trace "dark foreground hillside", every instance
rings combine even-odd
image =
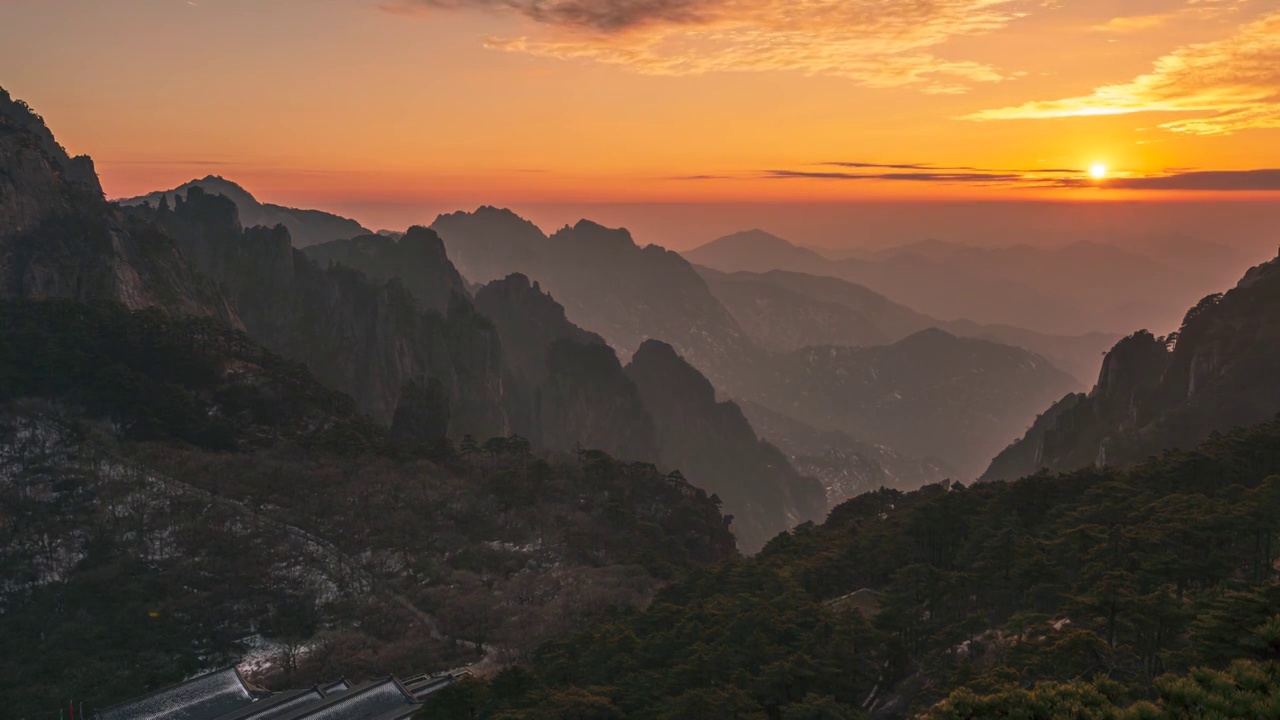
[[[1279,420],[1213,437],[1194,450],[1164,454],[1129,470],[1085,470],[1065,475],[1038,475],[1007,483],[935,485],[910,493],[879,491],[843,503],[822,526],[804,525],[775,539],[754,559],[738,559],[704,570],[660,593],[648,608],[620,611],[542,648],[526,666],[507,671],[489,683],[464,683],[439,694],[423,718],[773,718],[796,719],[929,716],[937,718],[1106,718],[1275,717],[1277,662],[1280,658],[1280,584],[1276,583],[1280,541],[1280,424]]]
[[[572,455],[537,454],[519,436],[426,445],[398,438],[357,413],[351,398],[321,387],[301,366],[283,360],[218,321],[64,301],[0,302],[0,661],[3,717],[40,717],[72,697],[89,709],[108,705],[208,669],[236,662],[267,687],[300,687],[327,677],[366,678],[512,661],[606,607],[645,603],[659,585],[698,563],[723,561],[734,554],[732,538],[713,498],[650,465],[620,462],[594,450]]]

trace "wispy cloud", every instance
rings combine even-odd
[[[1186,0],[1182,6],[1165,12],[1137,15],[1113,17],[1106,22],[1093,27],[1093,31],[1116,34],[1128,34],[1146,31],[1161,27],[1180,20],[1188,20],[1200,21],[1216,19],[1236,13],[1251,0]]]
[[[1107,183],[1109,187],[1124,189],[1211,191],[1280,191],[1280,169],[1256,169],[1240,171],[1199,171],[1175,173],[1161,176],[1118,178]]]
[[[557,58],[575,58],[625,66],[646,74],[685,75],[721,71],[793,71],[844,76],[871,87],[915,86],[932,93],[962,93],[971,83],[1000,81],[1006,76],[998,69],[982,62],[940,57],[938,48],[950,38],[988,33],[1003,27],[1039,4],[1036,0],[390,0],[383,7],[388,11],[406,13],[440,10],[473,10],[514,13],[533,21],[536,31],[522,37],[489,39],[488,47]]]
[[[1207,170],[1172,168],[1153,174],[1126,173],[1100,180],[1091,177],[1086,170],[1059,168],[1021,169],[1003,169],[911,163],[828,162],[795,169],[772,169],[741,175],[719,174],[690,175],[670,179],[693,180],[762,179],[791,180],[820,180],[854,182],[892,182],[983,186],[1032,189],[1086,189],[1200,191],[1234,192],[1239,191],[1280,191],[1280,169],[1224,170]],[[824,169],[839,166],[842,170]]]
[[[1226,134],[1249,129],[1280,128],[1280,12],[1275,12],[1243,26],[1232,36],[1218,41],[1187,46],[1157,60],[1152,72],[1125,83],[1104,86],[1085,96],[1055,100],[1030,102],[1022,105],[978,112],[964,117],[971,120],[1037,119],[1153,112],[1169,112],[1209,114],[1201,117],[1174,120],[1159,125],[1169,131],[1201,135]]]

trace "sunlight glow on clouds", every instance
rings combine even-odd
[[[1173,132],[1201,135],[1227,134],[1248,129],[1280,128],[1280,13],[1272,13],[1241,27],[1235,35],[1219,41],[1185,46],[1157,60],[1152,72],[1138,77],[1129,82],[1099,87],[1090,95],[1058,100],[1030,102],[1022,105],[978,112],[964,118],[972,120],[1034,119],[1155,112],[1213,113],[1206,116],[1165,122],[1160,127]]]
[[[1002,71],[985,63],[939,57],[936,48],[953,37],[984,34],[1004,27],[1036,3],[1025,0],[393,0],[383,8],[395,12],[466,9],[517,12],[539,25],[537,32],[518,38],[490,38],[488,47],[549,57],[585,59],[624,66],[645,74],[684,75],[721,71],[789,71],[844,76],[870,87],[917,86],[928,92],[958,93],[974,82],[994,82],[1006,78]]]

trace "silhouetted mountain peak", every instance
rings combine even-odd
[[[726,272],[748,271],[753,272],[765,272],[780,269],[808,272],[821,272],[831,262],[815,251],[799,246],[764,230],[753,229],[724,236],[682,254],[691,262]]]
[[[707,378],[683,358],[671,344],[655,339],[648,339],[643,342],[634,354],[631,363],[628,367],[628,373],[634,377],[638,375],[661,379],[671,397],[683,397],[685,403],[714,403],[716,398],[715,388]]]
[[[165,203],[176,204],[177,198],[189,196],[191,191],[198,188],[207,194],[225,196],[236,205],[243,225],[247,227],[283,225],[289,229],[292,242],[301,247],[342,239],[346,239],[373,233],[354,220],[318,210],[293,208],[262,202],[241,185],[218,175],[208,175],[203,178],[190,181],[172,189],[154,192],[143,196],[118,200],[122,206],[146,205],[161,206]]]
[[[624,249],[638,247],[629,231],[623,228],[609,228],[590,220],[582,219],[572,226],[566,226],[552,235],[552,240],[596,248]]]
[[[158,306],[169,312],[219,316],[235,324],[235,316],[211,282],[192,273],[174,242],[150,222],[137,222],[106,202],[89,157],[70,157],[38,114],[0,89],[0,253],[5,271],[0,274],[0,295],[7,297],[62,297],[82,301],[113,300],[133,309]]]
[[[458,211],[439,215],[431,227],[442,234],[449,233],[458,233],[463,239],[471,240],[466,231],[479,231],[489,233],[504,233],[502,240],[513,239],[520,241],[528,241],[532,238],[541,238],[546,237],[537,225],[509,209],[488,205],[482,205],[472,212]]]

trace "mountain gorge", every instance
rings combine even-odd
[[[1280,386],[1272,370],[1280,360],[1280,330],[1274,314],[1280,300],[1280,259],[1252,268],[1230,291],[1205,297],[1187,312],[1179,331],[1164,338],[1142,330],[1120,341],[1106,356],[1096,387],[1088,394],[1070,394],[1047,410],[1024,437],[995,458],[984,476],[991,479],[1013,478],[1045,468],[1061,471],[1094,465],[1130,465],[1166,447],[1190,447],[1214,432],[1269,419],[1280,411]]]

